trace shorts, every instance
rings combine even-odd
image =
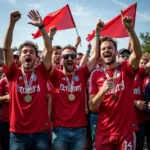
[[[136,142],[136,137],[134,132],[132,133],[125,134],[121,135],[118,135],[104,136],[100,134],[96,134],[96,139],[95,143],[96,141],[95,146],[96,150],[135,150]]]

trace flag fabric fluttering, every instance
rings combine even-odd
[[[120,14],[107,23],[106,24],[104,28],[100,33],[100,35],[104,37],[105,36],[109,36],[113,38],[119,38],[128,37],[128,34],[123,24],[122,23],[121,14]],[[131,17],[133,22],[133,28],[135,24],[136,13],[137,3],[135,3],[126,8],[123,12],[124,15],[127,16]],[[91,41],[94,37],[95,31],[94,29],[90,35],[89,33],[86,39],[87,41]]]
[[[76,28],[76,26],[73,18],[68,4],[66,6],[56,11],[49,14],[43,19],[43,23],[45,26],[47,32],[49,32],[49,28],[53,26],[54,26],[58,29],[56,30],[63,30],[72,28]],[[39,29],[38,31],[37,31],[34,33],[32,33],[33,37],[36,38],[40,37],[41,35],[41,33]]]

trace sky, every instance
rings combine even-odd
[[[3,42],[8,25],[10,13],[14,11],[19,10],[22,15],[21,19],[17,23],[14,30],[12,48],[17,47],[26,40],[30,40],[38,44],[40,50],[44,49],[43,48],[42,38],[34,39],[31,34],[35,32],[37,28],[31,25],[27,24],[30,20],[27,16],[28,12],[32,9],[38,10],[43,19],[46,15],[63,7],[67,4],[69,4],[74,20],[76,24],[79,35],[81,36],[82,41],[81,44],[83,45],[78,47],[78,51],[85,53],[87,49],[88,42],[86,40],[87,34],[91,33],[93,29],[95,29],[96,24],[99,19],[102,19],[106,23],[115,17],[119,14],[121,9],[123,10],[133,3],[138,2],[137,9],[135,28],[138,37],[140,33],[150,32],[150,10],[149,8],[150,4],[150,0],[0,0],[0,7],[1,5],[0,14],[0,47],[3,47]],[[76,41],[77,35],[75,28],[70,29],[61,31],[57,31],[53,41],[53,45],[59,45],[64,46],[69,44],[74,45]],[[128,42],[128,38],[120,38],[116,39],[118,44],[118,50],[122,48],[127,47]],[[93,40],[92,43],[93,45]]]

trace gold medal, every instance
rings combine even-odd
[[[114,101],[117,101],[118,100],[118,96],[115,94],[113,94],[112,97]]]
[[[75,95],[71,93],[68,95],[68,99],[71,101],[74,101],[75,99]]]
[[[32,96],[30,95],[26,95],[24,98],[25,101],[27,102],[31,102],[32,100]]]

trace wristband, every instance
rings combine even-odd
[[[91,51],[89,50],[85,51],[90,54]]]
[[[95,34],[95,37],[99,37],[101,35],[99,34]]]
[[[43,25],[39,26],[39,29],[43,29],[41,28],[45,27],[44,23]]]
[[[50,40],[53,40],[53,37],[50,37]]]

